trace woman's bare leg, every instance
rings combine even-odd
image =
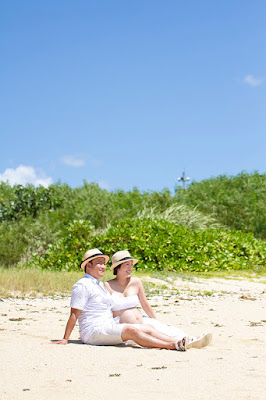
[[[144,347],[155,348],[173,349],[172,350],[176,349],[175,342],[174,340],[169,338],[171,340],[169,341],[165,341],[155,337],[147,333],[146,333],[142,330],[135,327],[131,325],[125,325],[123,328],[121,337],[123,341],[129,340],[133,340],[134,341],[138,344]]]
[[[174,339],[158,331],[151,325],[140,325],[138,328],[145,333],[165,342],[173,343]]]

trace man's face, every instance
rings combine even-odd
[[[106,269],[105,261],[104,257],[97,257],[90,262],[92,263],[87,264],[86,272],[88,273],[97,279],[101,279],[103,276]]]

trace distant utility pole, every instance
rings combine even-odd
[[[190,178],[185,176],[185,171],[183,171],[183,173],[182,177],[178,177],[178,181],[183,181],[183,189],[186,189],[186,181],[189,181],[190,179]]]

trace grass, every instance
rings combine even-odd
[[[69,296],[74,283],[83,276],[83,271],[73,271],[69,272],[63,271],[59,272],[36,269],[26,269],[14,267],[6,268],[0,265],[0,297],[15,297],[36,296],[40,295],[47,296],[52,296],[56,295],[65,296]],[[182,273],[162,271],[138,272],[134,273],[135,276],[156,278],[168,282],[175,279],[180,278],[184,280],[192,280],[196,277],[203,278],[248,279],[260,279],[261,282],[266,281],[266,276],[265,272],[254,273],[254,271],[237,271],[231,272],[225,271],[219,272],[186,274]],[[144,284],[148,294],[159,294],[167,288],[163,283],[159,284],[154,284],[149,282]],[[107,270],[104,277],[104,281],[114,277],[111,271]]]
[[[46,295],[47,296],[57,294],[69,296],[69,295],[74,282],[78,280],[83,275],[77,272],[63,273],[54,272],[35,269],[20,269],[15,267],[9,268],[0,267],[0,297],[12,297],[35,296],[38,294]]]
[[[195,277],[199,278],[210,279],[216,278],[231,279],[261,279],[266,278],[266,269],[261,269],[257,271],[253,270],[232,270],[230,271],[226,270],[203,272],[183,272],[161,271],[138,272],[137,274],[139,277],[150,276],[154,278],[169,281],[178,277],[184,280],[193,281]]]
[[[201,230],[222,228],[227,229],[219,223],[216,219],[210,216],[205,215],[197,210],[196,208],[192,209],[184,205],[172,205],[163,212],[158,212],[155,207],[149,209],[145,208],[138,212],[137,218],[142,218],[157,219],[163,219],[176,224],[177,225],[182,225],[188,227],[192,229],[197,229]]]
[[[69,272],[63,271],[60,272],[56,271],[50,271],[30,268],[28,269],[13,267],[7,268],[0,265],[0,297],[19,297],[43,295],[44,296],[52,296],[56,295],[65,296],[70,296],[73,284],[79,280],[83,275],[83,270]],[[106,271],[105,277],[104,281],[113,278],[111,271]]]
[[[178,289],[174,288],[175,289],[169,289],[169,286],[167,286],[161,283],[155,283],[147,281],[144,281],[143,284],[145,291],[145,292],[147,296],[156,295],[162,295],[166,293],[169,294],[174,295],[179,294],[179,293]],[[148,275],[149,277],[151,276],[149,275]]]

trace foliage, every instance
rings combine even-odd
[[[52,185],[47,189],[41,186],[37,187],[37,188],[32,185],[29,185],[25,187],[21,185],[16,185],[13,190],[13,194],[9,200],[0,202],[0,221],[7,221],[20,218],[23,216],[29,216],[36,217],[40,210],[53,210],[61,205],[62,201],[59,197],[55,196],[55,189]],[[6,189],[7,185],[2,183],[1,186]]]
[[[5,182],[0,182],[0,203],[5,202],[9,202],[14,200],[15,199],[14,188],[7,183]]]
[[[172,205],[162,212],[157,212],[155,208],[148,209],[144,208],[143,210],[139,211],[137,217],[141,219],[143,218],[158,219],[163,219],[167,221],[175,223],[177,225],[182,225],[188,227],[192,229],[197,229],[201,230],[221,228],[222,227],[214,218],[209,215],[205,215],[200,212],[195,209],[197,208],[191,209],[184,205]]]
[[[142,194],[135,188],[130,192],[119,191],[110,193],[105,190],[100,189],[98,185],[94,183],[89,184],[85,181],[82,187],[74,189],[65,184],[55,184],[46,189],[42,187],[35,188],[30,185],[24,187],[17,185],[12,187],[5,183],[0,183],[0,262],[5,266],[15,264],[30,257],[32,253],[43,254],[50,244],[54,243],[57,238],[63,238],[68,235],[67,228],[74,220],[84,219],[97,228],[102,229],[115,220],[124,218],[128,216],[135,216],[143,204],[155,204],[158,209],[164,208],[169,202],[171,197],[170,192],[166,190],[161,193],[146,193]]]
[[[266,248],[265,243],[255,239],[252,234],[247,234],[240,232],[219,230],[193,231],[185,227],[176,225],[170,222],[163,220],[139,219],[141,220],[129,220],[119,221],[111,226],[109,230],[103,235],[97,235],[93,237],[92,245],[97,243],[109,254],[121,249],[129,249],[140,261],[139,268],[178,270],[202,271],[209,270],[213,271],[221,269],[245,269],[265,266],[266,252]]]
[[[32,266],[52,270],[77,270],[82,260],[82,257],[85,252],[90,246],[90,239],[95,229],[89,222],[80,220],[81,221],[74,221],[70,223],[66,230],[66,235],[54,243],[49,245],[47,250],[43,256],[39,256],[37,252],[32,254],[32,258],[24,263],[24,266]]]
[[[246,232],[253,232],[256,237],[266,239],[266,174],[260,174],[256,172],[250,174],[243,172],[234,177],[223,175],[199,182],[193,182],[187,191],[180,189],[176,191],[176,201],[184,203],[190,207],[197,207],[198,210],[208,215],[212,214],[221,224]]]
[[[77,221],[68,226],[68,234],[65,238],[50,246],[48,250],[43,257],[35,256],[26,266],[31,265],[53,270],[76,270],[81,261],[83,253],[89,248],[99,247],[103,252],[111,255],[118,250],[129,249],[133,256],[140,260],[138,265],[138,269],[189,271],[214,271],[222,269],[253,269],[258,270],[265,267],[266,253],[265,243],[254,238],[252,234],[234,231],[226,231],[221,229],[200,231],[191,230],[183,226],[178,226],[168,221],[143,218],[141,219],[128,219],[113,223],[105,233],[93,234],[93,227],[82,221]]]
[[[0,240],[1,244],[0,249],[0,256],[1,264],[7,266],[15,264],[21,261],[24,261],[31,257],[32,252],[37,252],[42,255],[45,251],[49,243],[54,242],[58,239],[59,235],[58,222],[52,220],[50,215],[44,214],[40,218],[33,220],[29,217],[22,217],[16,221],[3,221],[0,225]]]
[[[213,239],[208,232],[211,228],[215,231],[214,235],[219,235],[221,227],[233,228],[245,232],[251,232],[258,238],[266,239],[266,174],[261,175],[256,172],[252,174],[242,173],[235,177],[221,176],[190,185],[188,190],[178,189],[174,195],[167,189],[157,192],[141,192],[136,188],[127,192],[120,190],[111,192],[100,188],[97,184],[84,182],[83,186],[72,189],[69,185],[59,183],[52,185],[47,189],[40,187],[36,188],[30,185],[23,187],[19,185],[11,186],[5,183],[0,183],[0,263],[6,266],[29,260],[34,253],[34,260],[47,253],[47,259],[44,263],[48,269],[49,258],[53,251],[53,246],[59,246],[58,253],[63,255],[58,267],[68,269],[73,267],[70,257],[64,258],[64,251],[60,246],[68,247],[71,224],[76,227],[77,221],[83,221],[77,234],[76,252],[80,255],[94,239],[108,238],[109,232],[120,223],[121,227],[131,219],[128,229],[130,235],[136,228],[135,224],[142,226],[148,219],[152,227],[154,222],[163,227],[164,221],[189,228],[188,238],[194,233],[189,229],[205,231],[209,241]],[[132,250],[131,242],[128,238],[125,243],[114,239],[110,249],[119,248],[120,242]],[[50,267],[53,268],[58,259],[52,257]],[[79,236],[80,232],[87,236],[81,240]],[[165,234],[162,241],[169,240]],[[79,263],[81,259],[77,257],[75,262]],[[245,235],[242,241],[246,241]]]
[[[173,198],[169,190],[165,189],[161,192],[147,192],[141,193],[136,187],[132,191],[126,192],[120,190],[112,192],[102,189],[95,183],[88,184],[85,180],[83,187],[76,189],[74,195],[74,202],[73,206],[74,214],[74,219],[82,219],[90,221],[96,228],[106,228],[111,223],[119,219],[130,218],[136,217],[139,211],[144,208],[155,207],[158,212],[162,212],[173,203]]]

